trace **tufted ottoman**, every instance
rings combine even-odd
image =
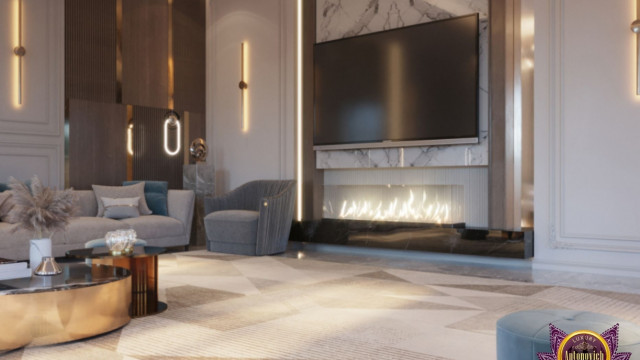
[[[549,336],[549,324],[551,323],[568,334],[580,330],[589,330],[601,333],[618,323],[620,323],[618,352],[632,352],[632,359],[640,358],[640,326],[612,316],[589,312],[570,310],[531,310],[517,312],[507,315],[497,321],[497,360],[538,360],[537,352],[551,352]]]

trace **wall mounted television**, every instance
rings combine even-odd
[[[478,102],[479,44],[478,15],[474,14],[321,43],[314,45],[314,150],[472,143],[478,143]]]

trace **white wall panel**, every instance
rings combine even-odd
[[[22,105],[17,104],[18,78],[17,57],[10,51],[0,52],[0,182],[4,182],[9,175],[21,178],[37,175],[48,185],[60,187],[64,184],[64,163],[63,136],[64,114],[64,0],[23,0],[22,28],[23,34],[22,44],[27,51],[23,59],[22,88]],[[18,0],[5,0],[0,3],[0,48],[13,49],[17,44],[18,23],[17,18]]]
[[[207,137],[211,145],[216,168],[216,192],[222,193],[251,180],[266,179],[293,178],[293,105],[286,99],[291,97],[293,86],[293,43],[295,2],[284,0],[211,0],[208,5],[207,34],[207,60],[208,64],[207,101]],[[241,131],[241,99],[239,87],[241,63],[240,52],[240,43],[245,41],[247,54],[248,110],[248,132]]]
[[[640,142],[636,141],[640,130],[640,99],[635,93],[635,66],[636,36],[629,29],[629,25],[635,18],[635,1],[577,0],[535,2],[536,25],[535,116],[535,205],[536,222],[535,263],[538,268],[554,268],[573,267],[600,272],[615,272],[640,276],[640,270],[635,266],[640,260],[640,187],[636,184],[640,173],[640,162],[634,160],[635,154],[640,153]]]

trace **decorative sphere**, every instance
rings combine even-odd
[[[630,27],[632,32],[639,34],[640,32],[640,20],[635,20],[631,25]]]
[[[207,145],[204,139],[200,138],[196,138],[198,139],[193,140],[189,148],[191,156],[195,159],[196,162],[203,162],[206,160],[208,149]]]

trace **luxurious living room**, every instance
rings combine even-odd
[[[632,160],[640,146],[640,0],[0,0],[0,223],[0,359],[346,359],[521,360],[640,359],[640,162]]]

